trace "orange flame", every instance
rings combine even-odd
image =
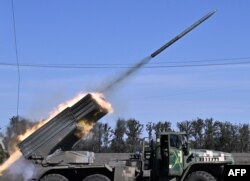
[[[57,115],[59,113],[65,109],[65,108],[70,107],[78,101],[87,94],[85,93],[81,93],[72,99],[67,101],[67,102],[59,104],[57,107],[53,109],[54,110],[50,112],[49,115],[48,119],[40,121],[40,122],[31,128],[26,130],[24,134],[18,136],[18,140],[21,141],[22,141],[30,135],[35,131],[41,127],[45,124],[51,119]]]
[[[104,109],[109,113],[112,113],[113,111],[113,109],[110,103],[105,100],[105,98],[104,94],[96,92],[90,94],[92,95],[92,96],[100,106]]]
[[[93,128],[95,126],[95,122],[93,122],[86,120],[82,120],[77,123],[77,128],[75,134],[78,138],[82,138],[88,134]]]
[[[3,172],[4,171],[8,169],[14,162],[20,158],[22,154],[21,153],[19,150],[17,150],[3,163],[0,167],[0,176],[2,176]]]
[[[86,95],[86,93],[82,93],[82,92],[72,99],[64,103],[58,105],[53,111],[49,113],[49,118],[45,120],[40,121],[40,122],[31,128],[26,130],[24,134],[18,136],[18,140],[21,141],[28,137],[30,135],[35,131],[41,127],[45,124],[52,118],[65,109],[65,108],[70,107]],[[22,156],[21,152],[20,152],[17,147],[14,151],[6,161],[1,165],[0,166],[0,177],[5,170],[6,170],[16,161]],[[100,93],[91,93],[92,96],[101,107],[111,113],[113,110],[111,104],[105,101],[104,95]],[[92,124],[91,122],[91,124],[85,121],[80,121],[78,125],[81,131],[77,133],[83,136],[90,132],[94,125],[94,123]]]

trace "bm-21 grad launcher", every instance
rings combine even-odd
[[[77,134],[78,125],[80,121],[84,121],[94,123],[98,121],[102,117],[108,113],[108,110],[104,107],[103,107],[95,100],[91,94],[88,94],[79,101],[72,106],[65,109],[24,140],[18,145],[23,155],[27,159],[32,160],[43,165],[56,165],[79,164],[88,164],[93,163],[94,153],[86,151],[72,151],[72,147],[77,141],[81,139]]]
[[[19,144],[20,149],[26,159],[33,160],[37,167],[36,171],[32,177],[32,181],[126,181],[146,181],[144,180],[157,181],[161,180],[192,181],[196,180],[205,181],[211,181],[222,180],[224,166],[234,162],[230,153],[218,152],[211,150],[191,150],[188,146],[184,133],[169,132],[161,133],[155,142],[151,141],[150,142],[144,141],[141,154],[136,154],[129,159],[123,160],[115,160],[102,164],[96,160],[93,162],[94,156],[94,152],[82,151],[72,151],[72,147],[80,138],[76,133],[79,121],[85,120],[95,123],[109,111],[99,104],[91,95],[87,95],[74,105],[67,108],[36,131]],[[151,54],[150,59],[155,57],[167,48],[191,31],[196,27],[213,15],[216,11],[212,11],[203,17]],[[146,63],[148,63],[143,61],[136,65],[140,67]],[[129,75],[133,71],[127,71]]]

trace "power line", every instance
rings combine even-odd
[[[17,120],[19,116],[19,108],[20,92],[20,78],[21,80],[20,71],[19,59],[18,54],[17,42],[16,29],[15,16],[14,7],[14,0],[10,1],[12,2],[12,16],[14,37],[15,51],[16,59],[16,63],[18,76],[17,91],[17,109],[16,107],[17,115]]]
[[[107,67],[105,66],[112,67],[117,67],[128,68],[133,66],[135,64],[123,63],[95,63],[77,64],[38,64],[26,63],[24,64],[20,64],[20,66],[25,66],[44,67],[85,67]],[[150,63],[150,61],[147,65],[153,66],[151,65],[157,65],[162,64],[164,67],[164,65],[173,64],[178,64],[198,63],[217,62],[228,61],[232,61],[246,60],[250,60],[250,57],[240,57],[236,58],[224,58],[218,59],[220,58],[214,59],[208,59],[194,60],[176,61],[172,60],[172,61],[158,62]],[[16,64],[3,62],[0,62],[0,66],[16,66]],[[225,63],[231,63],[231,62],[222,62]],[[237,63],[236,61],[235,63]]]
[[[82,64],[28,64],[22,63],[24,64],[18,64],[10,63],[0,62],[0,66],[10,66],[15,67],[17,66],[18,68],[23,67],[43,68],[47,68],[66,69],[123,69],[132,68],[135,66],[113,66],[108,64],[99,66],[101,65]],[[250,61],[242,61],[240,62],[229,62],[215,63],[195,64],[185,64],[179,65],[181,64],[173,65],[164,64],[162,65],[154,65],[150,64],[149,66],[141,67],[145,69],[162,68],[173,68],[192,67],[203,67],[218,66],[235,65],[239,65],[250,64]]]
[[[169,65],[163,66],[165,65],[161,66],[153,66],[149,68],[173,68],[188,67],[203,67],[218,66],[233,65],[237,65],[250,64],[250,60],[249,62],[242,62],[226,63],[218,63],[202,64],[193,64],[177,65]],[[146,66],[145,68],[147,68]]]
[[[237,58],[222,58],[218,59],[220,58],[212,59],[208,59],[194,60],[178,61],[167,61],[168,64],[169,63],[195,63],[210,62],[225,61],[240,60],[250,60],[250,57],[239,57]],[[159,64],[166,63],[166,62],[162,62],[162,61],[160,62],[154,62],[154,64]]]

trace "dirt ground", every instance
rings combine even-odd
[[[250,153],[232,153],[235,161],[235,164],[240,165],[250,165]]]

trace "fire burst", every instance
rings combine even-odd
[[[22,141],[34,132],[45,124],[51,119],[66,108],[70,107],[86,95],[86,93],[81,93],[72,99],[64,103],[58,105],[53,111],[49,113],[49,115],[48,119],[40,121],[40,122],[31,128],[26,130],[24,134],[18,136],[18,142]],[[80,120],[77,126],[77,130],[76,135],[80,137],[86,136],[92,129],[93,128],[95,124],[84,120]],[[15,150],[7,160],[1,165],[0,166],[0,177],[5,170],[6,170],[16,161],[22,156],[21,152],[20,152],[17,147]],[[106,110],[110,113],[114,111],[113,110],[111,104],[105,101],[104,95],[100,93],[91,93],[92,96],[101,107]]]

